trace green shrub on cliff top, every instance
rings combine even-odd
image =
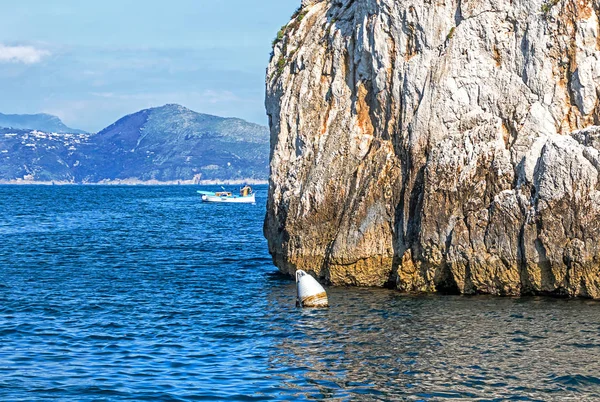
[[[272,43],[274,46],[282,40],[287,30],[289,29],[293,30],[297,28],[308,12],[307,10],[302,10],[302,6],[296,10],[296,12],[292,15],[290,23],[281,27]]]
[[[547,14],[551,11],[554,6],[558,4],[560,0],[548,0],[542,5],[541,9],[542,13]]]
[[[454,36],[455,30],[456,27],[452,27],[446,38],[447,41],[451,40],[453,37]]]
[[[299,24],[304,18],[307,15],[308,11],[306,10],[298,14],[297,19],[297,20]]]
[[[283,25],[278,32],[275,38],[272,43],[273,45],[274,46],[282,40],[285,34],[286,28],[288,26],[284,25]]]
[[[285,67],[286,63],[286,58],[282,56],[283,57],[280,57],[276,65],[277,67],[277,74],[280,75],[281,75]]]
[[[302,11],[302,6],[301,6],[296,9],[296,10],[292,15],[290,19],[295,19]]]

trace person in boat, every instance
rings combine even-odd
[[[240,196],[244,197],[248,196],[252,194],[252,188],[248,185],[244,185],[240,190]]]

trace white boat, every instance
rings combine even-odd
[[[240,195],[233,195],[233,193],[228,191],[213,192],[203,191],[197,191],[197,193],[201,195],[202,202],[225,203],[255,203],[255,194],[250,186],[243,186],[240,190]]]

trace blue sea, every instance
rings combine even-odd
[[[0,186],[0,401],[123,401],[266,400],[405,401],[476,400],[496,401],[600,400],[600,303],[587,300],[404,295],[389,289],[328,288],[331,307],[325,310],[303,310],[295,307],[295,285],[273,267],[262,232],[267,188],[258,186],[257,205],[201,204],[195,187],[25,186]]]

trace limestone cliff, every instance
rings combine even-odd
[[[304,0],[302,7],[277,36],[267,75],[267,108],[271,132],[271,180],[265,232],[276,265],[287,274],[298,268],[310,271],[333,284],[367,286],[392,285],[403,291],[440,291],[507,295],[550,294],[600,298],[600,126],[600,25],[600,0],[338,0],[316,1]]]

